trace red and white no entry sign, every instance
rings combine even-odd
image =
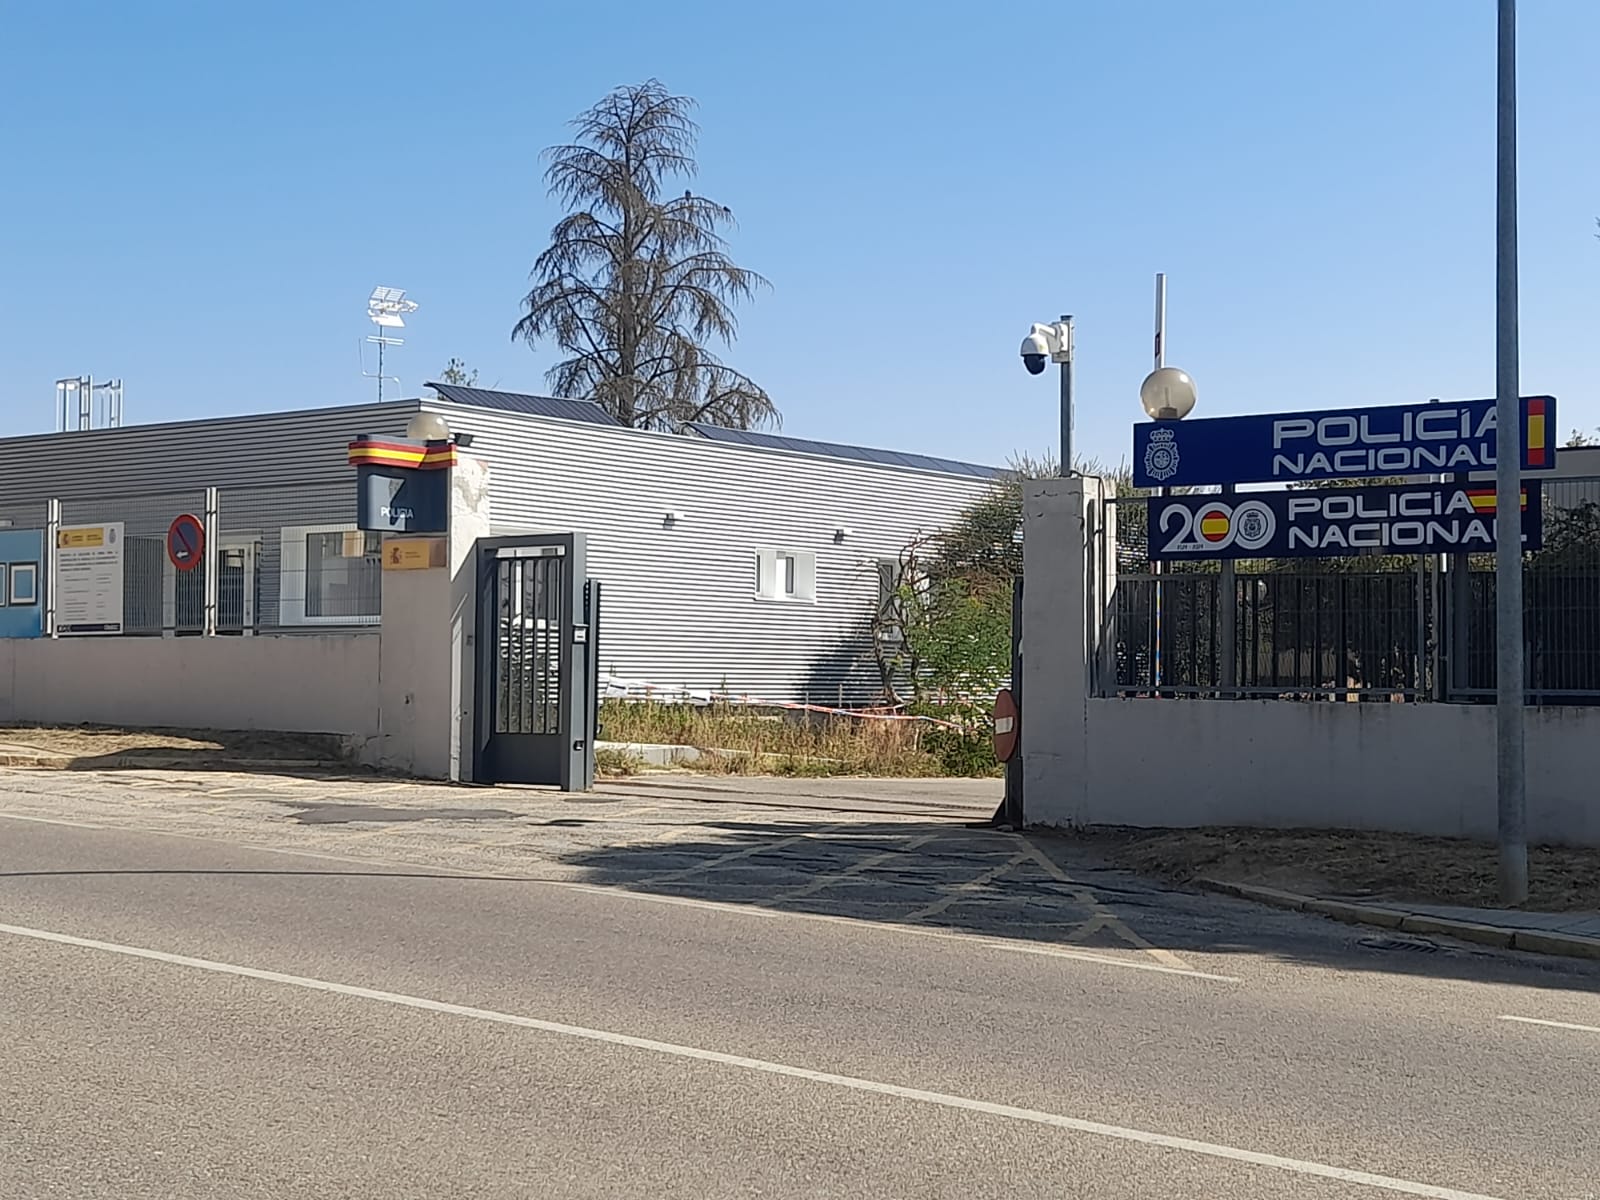
[[[1013,694],[1009,689],[1001,689],[997,695],[993,710],[993,742],[997,761],[1007,763],[1016,755],[1020,736],[1020,713]]]
[[[168,530],[166,541],[168,557],[178,571],[190,571],[200,566],[204,559],[205,536],[203,522],[193,514],[182,514],[173,521]]]

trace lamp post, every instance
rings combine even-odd
[[[1198,396],[1192,378],[1179,368],[1159,365],[1143,381],[1140,388],[1140,402],[1147,416],[1156,421],[1178,421],[1193,410]],[[1163,607],[1162,564],[1154,561],[1150,566],[1153,577],[1152,618],[1152,685],[1158,696],[1162,680]],[[1157,354],[1161,354],[1161,334],[1157,333]],[[1157,497],[1165,496],[1166,488],[1157,488]]]
[[[1522,451],[1520,436],[1517,205],[1515,0],[1498,0],[1496,182],[1496,521],[1497,809],[1500,899],[1509,906],[1523,903],[1528,895],[1525,777],[1523,567],[1520,506]]]
[[[1159,272],[1156,277],[1154,368],[1140,385],[1140,404],[1152,421],[1180,421],[1193,410],[1197,397],[1194,381],[1185,371],[1165,364],[1166,276]],[[1152,617],[1152,684],[1158,696],[1162,677],[1162,564],[1154,561],[1151,572],[1153,578]],[[1225,573],[1225,581],[1232,582],[1231,566]],[[1165,488],[1157,488],[1157,497],[1165,496]],[[1225,652],[1224,659],[1232,656]]]

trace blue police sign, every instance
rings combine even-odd
[[[358,486],[358,527],[363,530],[397,533],[443,533],[448,531],[450,504],[450,472],[443,470],[420,470],[409,468],[362,466],[357,468]]]
[[[1486,471],[1494,468],[1496,440],[1494,400],[1471,401],[1140,423],[1134,426],[1133,482],[1136,487],[1184,486]],[[1556,400],[1551,396],[1521,398],[1523,469],[1548,470],[1555,466]]]
[[[1183,494],[1149,501],[1149,553],[1151,560],[1323,557],[1371,554],[1463,553],[1492,552],[1495,546],[1496,498],[1494,485],[1429,484],[1286,490],[1229,496]],[[1537,481],[1524,481],[1522,501],[1522,538],[1525,551],[1542,546],[1542,495]]]

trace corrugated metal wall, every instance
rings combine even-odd
[[[471,449],[490,466],[491,505],[497,533],[523,529],[578,530],[589,534],[589,573],[605,583],[601,665],[608,673],[672,687],[722,689],[773,699],[864,702],[880,696],[868,625],[878,600],[878,562],[894,558],[913,534],[938,529],[990,485],[985,481],[646,432],[545,420],[429,402],[458,430],[476,435]],[[756,555],[764,549],[813,553],[816,560],[816,603],[755,600]],[[839,526],[851,530],[841,542],[834,539]],[[669,510],[682,515],[669,529]]]
[[[362,433],[399,438],[420,403],[413,401],[72,432],[0,440],[0,517],[20,527],[43,525],[47,498],[61,498],[64,525],[124,521],[127,544],[125,619],[129,634],[199,629],[199,610],[182,598],[198,601],[204,575],[198,570],[177,581],[166,561],[164,541],[168,523],[181,512],[203,513],[205,487],[219,487],[219,541],[222,547],[252,546],[258,577],[239,576],[242,587],[256,587],[251,606],[256,630],[280,630],[280,593],[284,586],[304,588],[304,570],[286,579],[280,550],[283,527],[353,524],[356,519],[355,477],[347,462],[347,443]]]
[[[419,405],[415,401],[278,413],[0,439],[0,513],[16,501],[131,496],[208,487],[259,487],[285,481],[349,484],[350,507],[353,514],[355,490],[346,458],[347,443],[361,433],[399,437]]]
[[[774,699],[861,702],[878,698],[868,625],[878,599],[878,562],[893,558],[914,534],[939,528],[989,486],[984,480],[429,402],[457,431],[476,435],[472,450],[490,466],[492,506],[498,533],[530,529],[582,531],[589,535],[590,573],[606,585],[601,668],[618,676],[673,687],[720,689]],[[356,435],[401,436],[417,401],[0,440],[0,513],[30,511],[50,495],[78,502],[220,487],[223,534],[258,533],[262,548],[264,604],[277,596],[276,526],[354,520],[354,476],[346,461],[346,443]],[[816,602],[756,600],[756,556],[763,551],[811,553],[816,561]],[[272,516],[272,493],[284,482],[282,517]],[[668,511],[682,515],[668,528]]]

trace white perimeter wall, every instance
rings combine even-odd
[[[1025,819],[1032,825],[1218,826],[1369,829],[1488,839],[1496,834],[1494,709],[1484,705],[1100,698],[1094,694],[1093,658],[1105,652],[1105,612],[1112,602],[1115,566],[1102,550],[1115,542],[1104,481],[1085,479],[1035,481],[1025,497],[1022,737]],[[1529,708],[1527,712],[1527,825],[1530,841],[1600,846],[1600,708]]]
[[[379,733],[379,637],[374,635],[298,635],[250,637],[0,639],[0,722],[77,723],[322,733],[369,737]]]
[[[1075,823],[1147,826],[1226,826],[1373,829],[1490,839],[1496,834],[1494,709],[1483,705],[1320,702],[1090,699],[1086,707],[1085,783]],[[1600,846],[1600,709],[1535,708],[1527,716],[1528,837],[1537,841]]]

